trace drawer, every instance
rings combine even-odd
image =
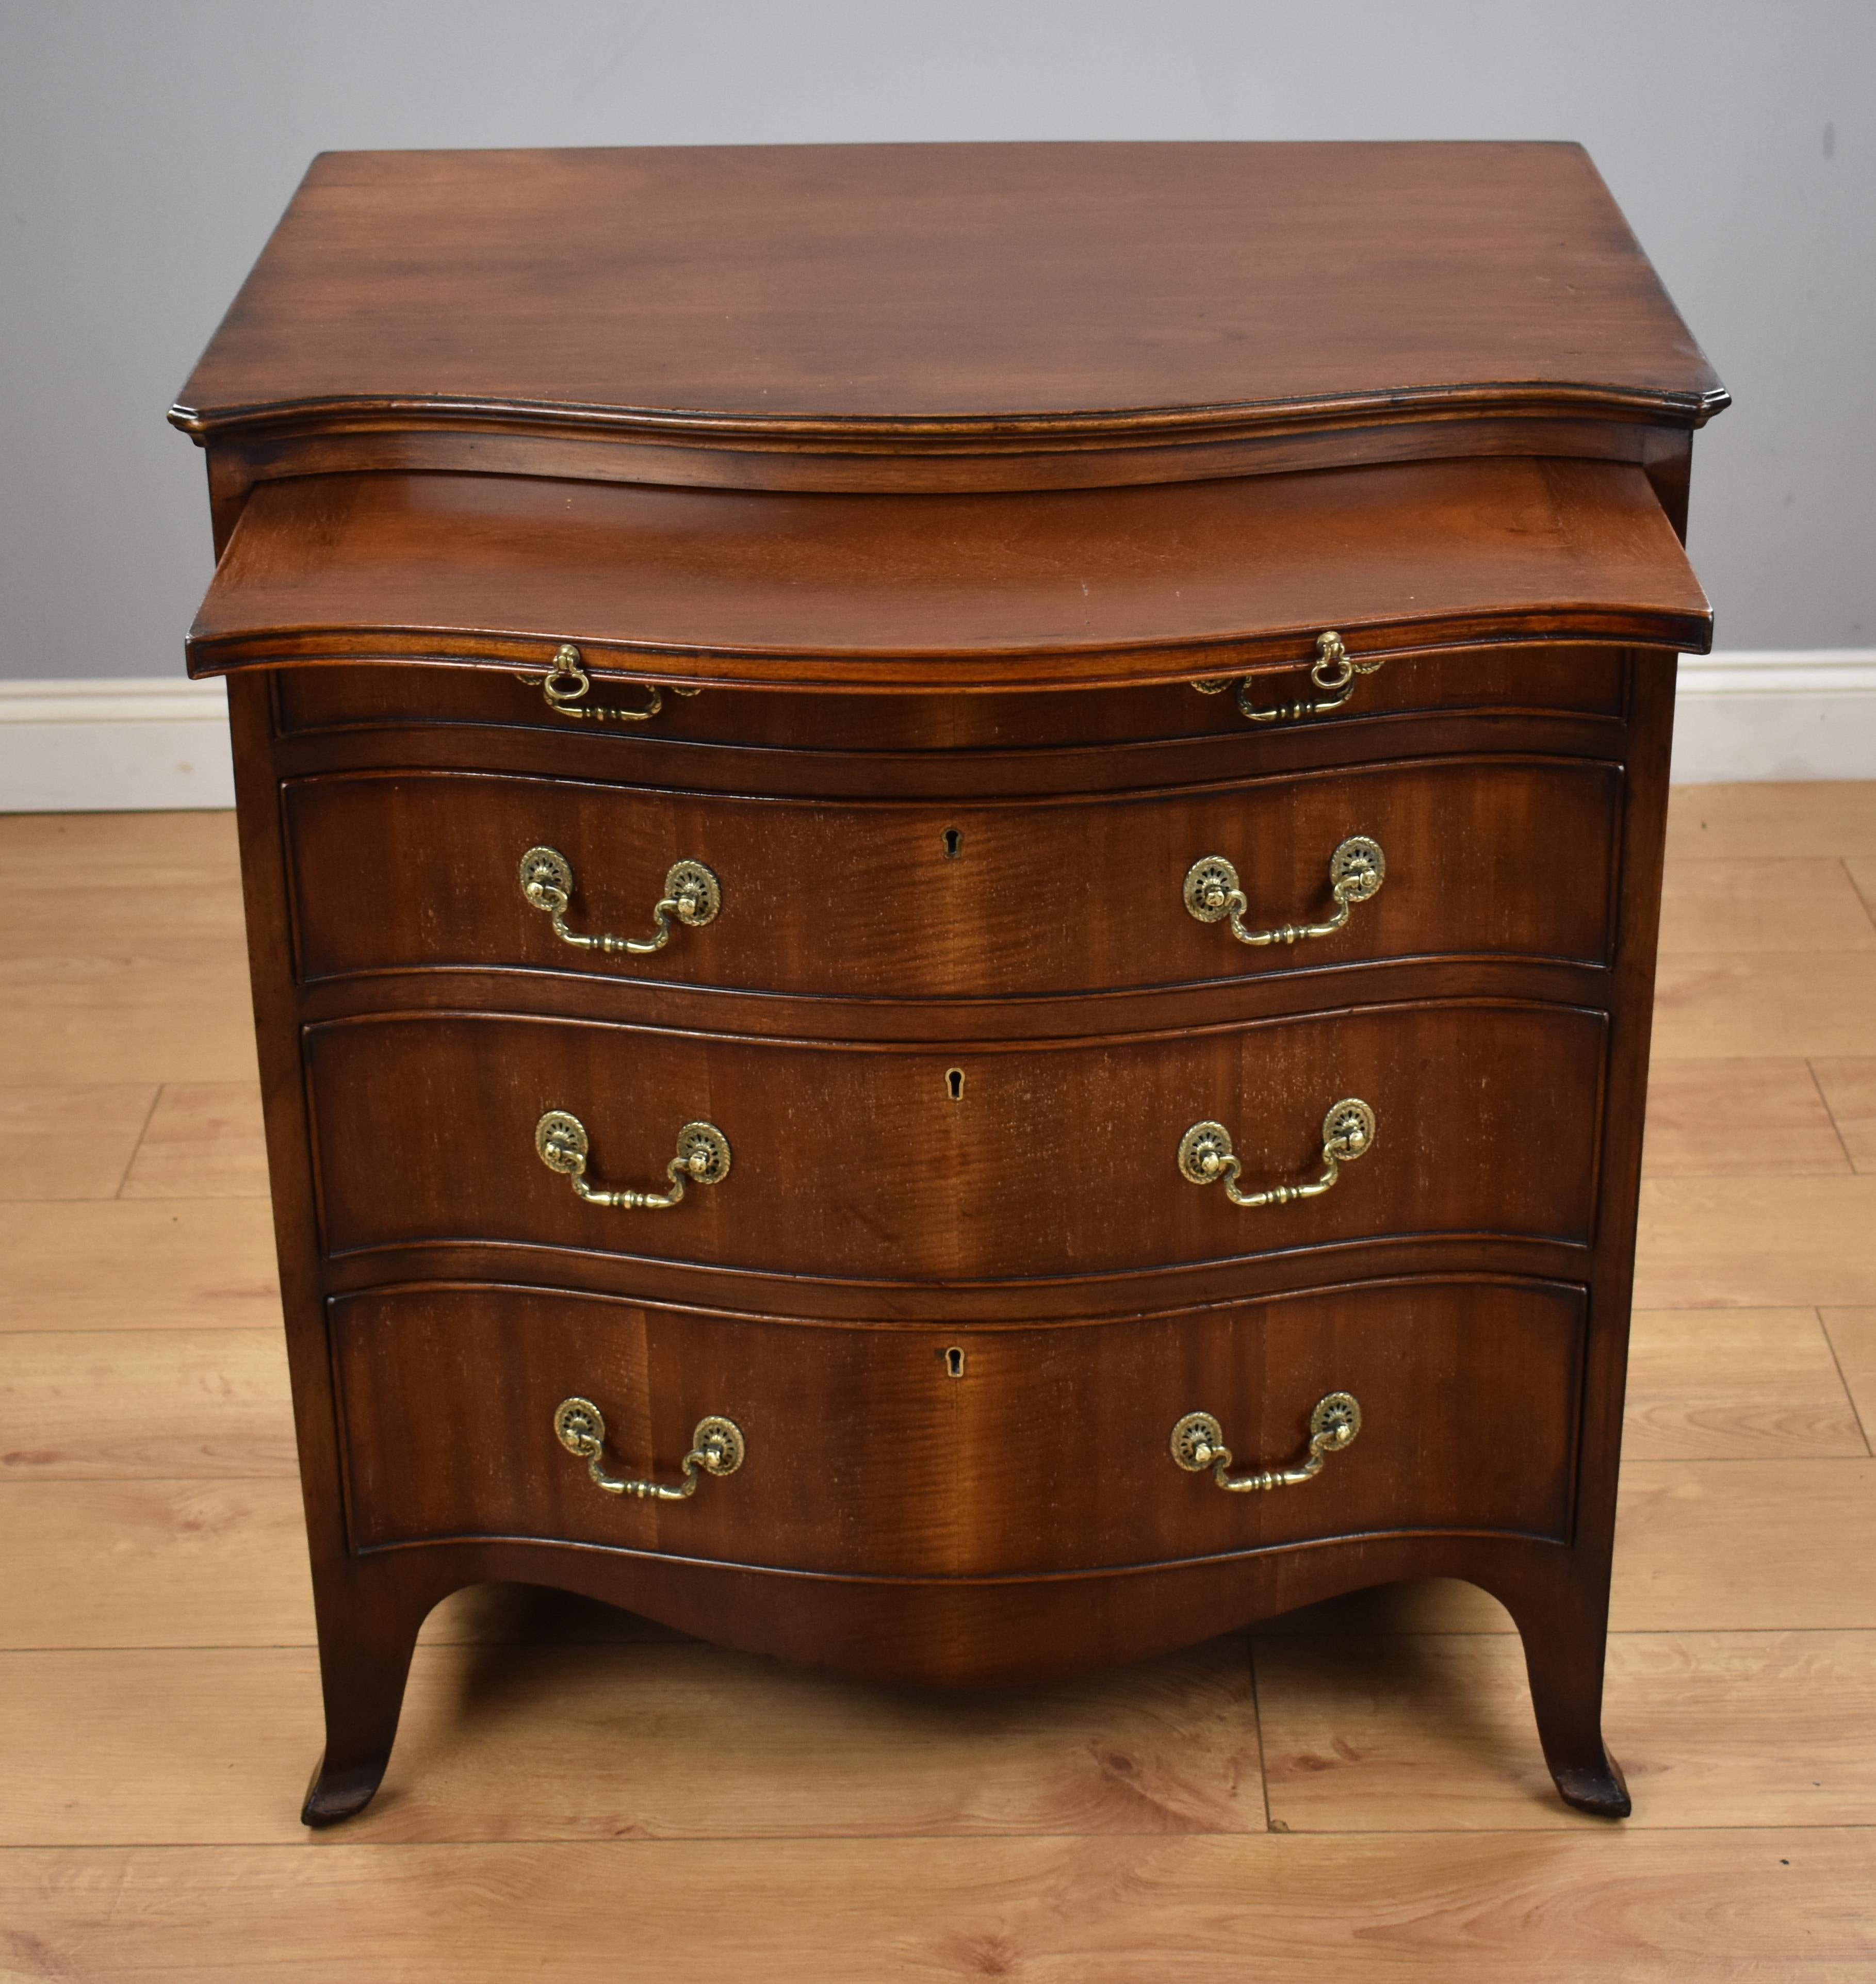
[[[604,1252],[786,1275],[877,1282],[1090,1275],[1406,1237],[1500,1235],[1586,1245],[1592,1228],[1606,1024],[1599,1013],[1532,1003],[1461,1000],[1381,1006],[1197,1032],[933,1051],[717,1037],[592,1022],[428,1012],[318,1023],[304,1033],[324,1237],[333,1253],[460,1241]],[[730,1172],[659,1212],[591,1205],[536,1154],[539,1123],[546,1111],[568,1111],[586,1127],[592,1189],[660,1191],[684,1125],[713,1124],[729,1147]],[[1315,1180],[1321,1174],[1324,1114],[1345,1098],[1368,1104],[1378,1124],[1373,1144],[1321,1196],[1257,1209],[1232,1203],[1222,1182],[1189,1183],[1178,1154],[1193,1125],[1220,1122],[1233,1138],[1240,1191]]]
[[[571,781],[459,773],[336,774],[285,783],[299,973],[307,982],[401,968],[495,967],[833,997],[995,998],[1153,986],[1422,957],[1491,957],[1606,963],[1623,782],[1621,767],[1593,760],[1511,758],[1428,760],[1094,802],[828,803],[675,793]],[[701,863],[714,878],[720,906],[707,923],[672,917],[662,950],[606,955],[569,943],[555,929],[652,943],[673,863]],[[1242,894],[1237,922],[1248,937],[1296,926],[1321,932],[1290,943],[1239,942],[1228,920],[1200,920],[1187,907],[1187,874],[1208,856]],[[1337,907],[1337,851],[1351,842],[1380,850],[1381,886]],[[547,893],[527,894],[523,856],[544,847],[562,857]]]
[[[964,1332],[760,1322],[538,1290],[485,1286],[398,1289],[335,1300],[330,1310],[354,1547],[473,1537],[535,1538],[813,1571],[913,1577],[1027,1573],[1172,1560],[1344,1537],[1445,1530],[1569,1540],[1585,1309],[1580,1290],[1546,1283],[1435,1281],[1346,1288],[1126,1322]],[[1308,1480],[1264,1492],[1229,1493],[1173,1460],[1173,1428],[1195,1412],[1214,1418],[1233,1456],[1232,1476],[1293,1470],[1307,1457],[1313,1409],[1334,1393],[1357,1400],[1360,1430]],[[557,1409],[573,1398],[596,1406],[606,1434],[596,1463],[610,1477],[682,1485],[683,1458],[703,1421],[727,1420],[741,1439],[741,1465],[676,1501],[604,1493],[555,1433]]]
[[[1241,733],[1253,727],[1238,705],[1237,677],[1223,693],[1196,691],[1190,682],[1084,692],[1015,692],[980,695],[790,693],[737,689],[653,694],[645,684],[596,672],[586,701],[652,713],[642,722],[597,725],[562,716],[547,705],[539,683],[508,671],[465,667],[325,665],[279,669],[273,675],[276,729],[282,735],[423,725],[519,727],[610,739],[634,771],[662,742],[747,746],[816,752],[934,752],[1089,746]],[[1409,715],[1495,712],[1620,718],[1626,710],[1626,675],[1623,652],[1615,648],[1564,645],[1403,656],[1357,679],[1347,702],[1316,721],[1341,726]],[[1248,695],[1253,707],[1275,706],[1314,695],[1307,666],[1260,674]]]

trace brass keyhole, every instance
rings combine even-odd
[[[965,1078],[964,1070],[954,1067],[946,1071],[945,1081],[949,1098],[955,1102],[960,1101],[965,1089]]]
[[[965,1372],[965,1353],[961,1347],[951,1346],[945,1350],[945,1356],[948,1375],[953,1379],[961,1379]]]
[[[961,830],[955,828],[948,828],[943,832],[942,839],[945,859],[957,859],[961,853],[963,838]]]

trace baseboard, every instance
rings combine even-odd
[[[232,806],[233,783],[222,685],[160,678],[0,682],[0,812],[189,809]],[[1876,649],[1726,652],[1681,661],[1673,773],[1677,783],[1876,779]]]
[[[1673,775],[1676,783],[1700,784],[1737,781],[1812,781],[1876,778],[1876,648],[1720,652],[1707,657],[1683,657],[1680,664]]]
[[[225,692],[221,683],[158,677],[0,682],[0,813],[225,809],[234,803]]]

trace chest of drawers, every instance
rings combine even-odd
[[[1676,652],[1707,647],[1710,615],[1681,549],[1691,432],[1725,400],[1582,153],[1569,146],[948,146],[331,156],[316,163],[173,414],[206,448],[220,564],[189,645],[192,672],[228,677],[260,1058],[327,1718],[309,1823],[361,1809],[385,1768],[414,1636],[441,1597],[484,1579],[562,1585],[730,1644],[878,1677],[1005,1684],[1149,1654],[1361,1585],[1431,1574],[1471,1579],[1504,1600],[1524,1637],[1542,1742],[1564,1798],[1607,1815],[1629,1808],[1599,1711]]]

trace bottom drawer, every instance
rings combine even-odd
[[[960,1330],[747,1320],[597,1297],[502,1286],[408,1288],[334,1299],[331,1322],[354,1548],[476,1537],[545,1540],[822,1573],[915,1577],[1032,1573],[1172,1560],[1359,1534],[1451,1530],[1568,1540],[1586,1303],[1581,1289],[1549,1284],[1423,1280],[1350,1287],[1123,1321]],[[1312,1409],[1332,1393],[1358,1402],[1359,1432],[1307,1480],[1264,1492],[1222,1493],[1189,1425],[1178,1465],[1173,1429],[1192,1413],[1211,1415],[1233,1454],[1230,1476],[1300,1469],[1310,1452]],[[589,1471],[678,1486],[696,1428],[706,1419],[730,1422],[743,1449],[733,1473],[695,1467],[694,1492],[680,1501],[605,1492]],[[596,1406],[605,1435],[576,1411],[564,1445],[556,1422],[567,1399]],[[735,1442],[720,1432],[699,1449],[726,1455]]]

